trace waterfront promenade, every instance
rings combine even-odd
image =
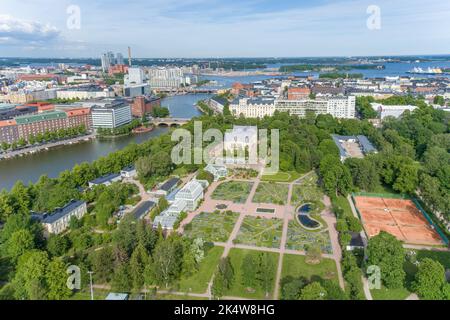
[[[60,146],[73,144],[78,143],[82,141],[87,141],[96,138],[95,134],[91,133],[93,134],[89,134],[72,138],[39,145],[28,147],[18,150],[11,151],[3,153],[0,153],[0,160],[5,159],[13,158],[17,156],[21,156],[27,154],[32,154],[43,150],[47,150],[56,147]]]

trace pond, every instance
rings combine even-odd
[[[304,204],[297,209],[298,215],[297,214],[298,222],[305,228],[311,230],[315,230],[321,228],[321,223],[314,219],[310,217],[309,213],[313,210],[312,204]]]

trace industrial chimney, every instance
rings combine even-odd
[[[129,62],[128,60],[129,64],[129,68],[130,67],[132,66],[131,59],[131,47],[128,47],[128,58]]]

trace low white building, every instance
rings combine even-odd
[[[135,167],[133,166],[129,166],[124,168],[123,168],[120,173],[122,178],[133,178],[137,177],[137,171]]]
[[[108,186],[115,182],[121,181],[122,180],[122,176],[119,174],[110,174],[98,178],[89,182],[88,184],[90,188],[95,187],[93,186],[103,185]]]
[[[56,209],[56,210],[49,214],[43,214],[41,221],[44,227],[48,233],[53,234],[58,234],[66,230],[72,217],[76,217],[77,219],[81,219],[87,211],[86,202],[82,201],[73,200],[64,206],[64,207]]]
[[[417,109],[417,106],[407,105],[385,105],[377,103],[371,103],[372,108],[376,111],[378,112],[379,116],[382,120],[387,117],[390,116],[397,118],[398,118],[407,110],[411,112],[416,109]]]
[[[218,181],[220,178],[224,178],[228,175],[228,171],[226,167],[221,165],[208,164],[205,168],[204,170],[210,172],[214,177],[214,181]]]
[[[202,185],[197,181],[193,180],[189,182],[175,195],[175,200],[182,200],[186,201],[186,209],[190,211],[192,211],[196,209],[198,205],[198,204],[203,198],[204,194]]]
[[[170,207],[165,210],[159,215],[154,218],[153,224],[153,228],[157,229],[160,225],[162,229],[167,230],[173,230],[175,224],[179,217],[182,212],[187,210],[187,201],[179,199],[173,202]]]

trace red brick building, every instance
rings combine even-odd
[[[67,117],[67,126],[70,127],[77,127],[83,125],[85,126],[86,130],[90,131],[92,127],[92,119],[90,111],[90,108],[76,108],[78,109],[73,109],[66,111]]]
[[[309,96],[311,92],[312,91],[308,88],[302,88],[298,87],[300,88],[289,88],[288,91],[288,100],[298,100],[307,99]]]
[[[146,114],[151,113],[154,107],[160,107],[161,105],[161,99],[157,97],[141,96],[137,96],[139,97],[135,97],[131,106],[132,110],[132,115],[135,117],[142,117]]]
[[[124,64],[117,64],[119,65],[114,65],[110,67],[108,71],[109,75],[121,74],[125,74],[129,72],[128,71],[129,66]]]

